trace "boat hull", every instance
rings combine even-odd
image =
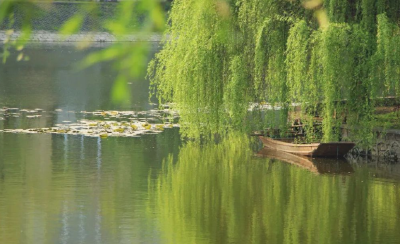
[[[336,158],[342,157],[350,151],[355,145],[354,143],[350,142],[337,142],[323,143],[301,144],[297,144],[291,143],[287,140],[275,140],[264,136],[260,136],[261,141],[263,142],[264,146],[276,150],[299,155],[315,157],[338,157]]]

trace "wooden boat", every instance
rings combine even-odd
[[[335,157],[337,158],[342,157],[352,149],[356,144],[352,142],[337,142],[321,143],[301,144],[297,144],[293,143],[293,139],[273,139],[268,137],[260,136],[260,138],[264,145],[266,147],[280,151],[301,155],[315,157]]]
[[[354,172],[354,170],[350,164],[344,159],[320,158],[312,158],[279,151],[265,147],[255,154],[259,157],[266,157],[288,163],[299,167],[307,170],[316,174],[339,174],[348,175]]]

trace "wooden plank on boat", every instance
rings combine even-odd
[[[317,149],[319,145],[319,143],[307,144],[294,144],[292,139],[284,139],[276,140],[268,137],[260,136],[261,141],[263,142],[264,146],[280,151],[302,155],[312,156],[313,151]]]

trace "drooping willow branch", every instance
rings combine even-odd
[[[362,126],[359,135],[360,140],[371,142],[373,125],[374,99],[380,96],[399,96],[400,88],[400,50],[399,12],[390,10],[398,5],[397,1],[369,0],[348,1],[344,0],[326,0],[319,8],[325,8],[331,23],[320,29],[312,10],[306,10],[300,2],[292,1],[257,0],[184,0],[175,0],[170,14],[169,25],[163,47],[149,67],[149,73],[153,91],[161,102],[172,102],[180,114],[183,135],[196,138],[204,135],[223,134],[230,130],[243,130],[254,127],[255,121],[265,121],[270,128],[272,123],[283,125],[288,123],[288,113],[293,104],[300,104],[305,119],[310,121],[315,116],[320,116],[323,124],[322,131],[324,141],[339,140],[339,128],[344,122],[351,126]],[[275,110],[257,114],[262,118],[255,118],[253,113],[249,114],[248,109],[266,103],[272,105]]]

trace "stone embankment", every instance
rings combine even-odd
[[[30,36],[22,40],[30,42],[39,42],[43,43],[62,42],[129,42],[144,41],[157,42],[161,40],[163,34],[138,34],[126,35],[117,37],[109,33],[105,32],[80,32],[79,34],[75,34],[67,36],[64,36],[54,32],[46,31],[34,31]],[[10,35],[7,35],[6,31],[0,31],[0,42],[4,42],[7,40],[15,40],[21,37],[21,32],[15,32]]]
[[[382,157],[387,159],[396,161],[400,159],[400,130],[395,129],[391,129],[375,128],[375,132],[377,136],[375,144],[369,149],[368,153],[372,156]],[[348,137],[351,133],[351,129],[346,127],[347,126],[342,126],[342,137]],[[364,149],[358,148],[355,149],[361,151]],[[365,153],[364,151],[360,153]]]

